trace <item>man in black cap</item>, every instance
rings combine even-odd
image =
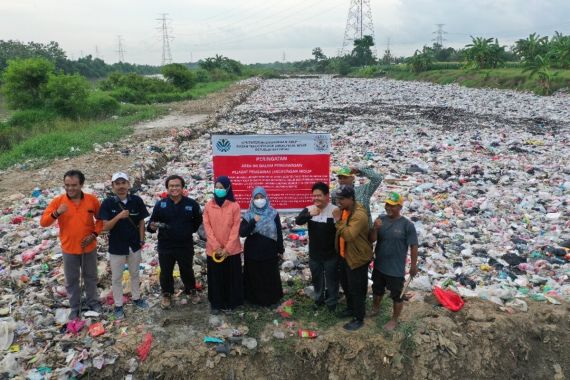
[[[348,185],[343,185],[338,188],[335,193],[338,205],[341,210],[341,218],[336,224],[337,231],[335,241],[337,249],[340,253],[341,269],[341,283],[344,282],[347,301],[347,308],[343,315],[353,317],[349,323],[345,324],[344,328],[350,331],[356,330],[362,327],[365,314],[365,303],[368,285],[368,267],[373,255],[372,246],[369,240],[369,220],[365,207],[356,202],[354,188]]]

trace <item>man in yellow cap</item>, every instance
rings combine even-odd
[[[383,175],[374,171],[370,168],[361,167],[361,168],[343,166],[333,171],[337,176],[338,185],[340,186],[345,185],[354,186],[355,179],[355,175],[357,175],[368,178],[370,182],[354,187],[355,193],[355,201],[363,205],[367,213],[371,227],[372,221],[370,207],[370,198],[379,187],[383,179]],[[336,199],[333,195],[332,203],[336,205]]]
[[[391,320],[384,325],[385,330],[390,331],[397,327],[398,320],[403,308],[403,301],[401,294],[404,284],[406,258],[409,249],[411,257],[410,274],[413,278],[417,273],[418,241],[415,225],[408,219],[400,214],[404,201],[402,196],[395,192],[390,192],[385,201],[386,215],[381,215],[375,220],[373,230],[370,235],[370,241],[376,241],[374,267],[372,278],[373,282],[372,290],[374,295],[373,299],[372,316],[378,315],[382,298],[386,289],[390,290],[390,296],[393,301],[393,314]]]

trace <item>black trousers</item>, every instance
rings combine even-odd
[[[348,288],[347,297],[347,308],[353,311],[353,317],[362,321],[365,315],[365,304],[368,286],[368,263],[357,268],[351,269],[343,259]]]
[[[173,272],[175,264],[178,263],[181,279],[184,285],[184,289],[185,293],[189,293],[195,289],[196,285],[193,267],[193,258],[194,254],[193,249],[185,248],[175,248],[177,249],[159,250],[160,278],[159,276],[161,290],[164,295],[172,295],[174,292],[174,281]]]

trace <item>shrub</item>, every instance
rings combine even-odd
[[[29,126],[40,123],[54,120],[57,116],[55,113],[49,110],[39,109],[30,109],[26,110],[22,110],[14,112],[11,116],[6,125],[14,127],[15,126]]]
[[[48,82],[50,76],[54,70],[54,66],[50,61],[40,58],[30,58],[32,59],[16,60],[9,61],[8,66],[5,71],[2,80],[4,84],[2,89],[9,107],[16,109],[36,108],[44,106],[43,89]]]
[[[83,113],[86,106],[86,100],[90,89],[90,85],[85,78],[77,74],[72,75],[51,75],[45,88],[46,106],[55,111],[62,116],[75,117]]]
[[[110,116],[114,114],[119,110],[120,106],[119,102],[109,94],[98,91],[90,93],[86,100],[86,105],[83,114],[84,117],[95,118]]]
[[[200,83],[206,82],[210,82],[212,80],[208,71],[203,69],[199,69],[195,71],[195,73],[196,81]]]
[[[170,64],[163,67],[161,71],[162,75],[166,78],[169,83],[171,83],[178,88],[182,90],[189,90],[196,83],[196,79],[194,75],[188,68],[181,64]]]
[[[215,69],[210,70],[210,74],[212,81],[227,81],[232,80],[236,78],[235,75],[234,75],[229,72],[222,69],[217,68],[213,68]]]
[[[106,79],[99,83],[99,88],[107,92],[114,98],[119,101],[139,104],[148,103],[147,95],[154,94],[175,92],[179,90],[172,84],[161,79],[155,78],[144,77],[140,75],[131,73],[129,74],[113,73]]]

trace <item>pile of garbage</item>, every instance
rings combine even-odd
[[[141,157],[141,163],[126,169],[135,179],[137,193],[150,209],[164,193],[164,178],[171,174],[180,174],[188,181],[187,194],[203,205],[211,197],[213,176],[209,133],[286,133],[331,132],[333,144],[331,166],[371,167],[384,175],[384,180],[371,201],[373,216],[383,213],[383,198],[388,191],[398,191],[406,198],[403,213],[415,223],[420,239],[420,272],[410,286],[417,291],[416,300],[436,286],[450,287],[464,297],[479,297],[495,303],[506,310],[526,311],[528,299],[556,304],[570,299],[570,110],[567,97],[538,97],[531,94],[492,90],[478,90],[421,83],[323,77],[265,81],[241,104],[216,115],[205,134],[199,135],[183,130],[130,147],[132,156]],[[137,326],[139,351],[119,352],[113,347],[129,325],[113,320],[111,312],[103,315],[86,314],[80,325],[67,324],[68,305],[63,279],[62,255],[57,238],[57,226],[41,230],[38,219],[49,201],[61,192],[61,188],[42,188],[41,182],[32,193],[14,197],[12,206],[0,211],[0,373],[32,379],[80,376],[90,369],[113,365],[119,356],[129,355],[133,373],[151,348],[153,325]],[[282,215],[286,249],[281,275],[283,281],[310,280],[306,228],[294,225],[294,215]],[[159,300],[158,271],[155,236],[149,236],[143,250],[142,289],[151,306]],[[227,353],[228,341],[252,349],[258,344],[247,336],[247,326],[234,327],[210,321],[222,334],[209,339],[220,353]],[[99,268],[101,297],[110,311],[112,303],[105,237],[99,237]],[[198,242],[194,267],[198,283],[206,284],[203,243]],[[110,190],[110,173],[106,182],[92,182],[88,177],[85,190],[103,199]],[[97,146],[99,155],[116,148],[116,144]],[[128,271],[123,282],[128,293]],[[331,174],[331,186],[337,181]]]

